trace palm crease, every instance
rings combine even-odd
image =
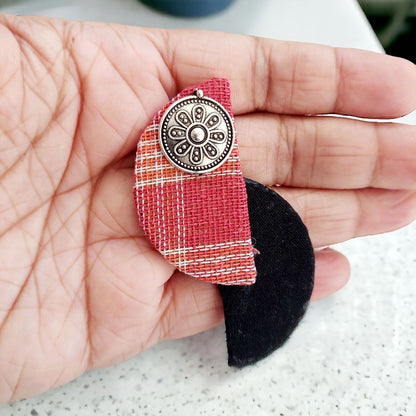
[[[227,76],[236,87],[233,99],[244,174],[274,188],[292,203],[307,224],[315,247],[332,244],[355,236],[387,231],[414,220],[415,182],[414,144],[410,127],[386,125],[376,129],[369,123],[303,115],[335,112],[376,118],[377,86],[361,93],[365,99],[353,101],[348,91],[364,83],[357,68],[340,55],[350,52],[329,52],[324,48],[229,36],[230,46],[222,42],[222,34],[200,33],[185,47],[182,33],[107,25],[0,16],[0,39],[7,59],[0,73],[0,303],[0,400],[12,400],[36,394],[71,380],[87,370],[119,362],[164,339],[184,337],[207,329],[222,322],[222,307],[219,295],[213,286],[182,275],[151,247],[138,223],[132,196],[134,156],[138,137],[157,110],[183,88],[215,76]],[[317,254],[317,279],[315,299],[330,294],[347,282],[349,271],[346,258],[331,249]],[[404,103],[402,87],[393,97],[397,86],[385,83],[392,102],[380,110],[380,117],[397,116],[415,106],[410,90]],[[399,130],[403,140],[400,157],[390,144],[390,136]],[[225,61],[213,62],[212,42],[223,49]],[[401,63],[396,65],[410,80],[416,77],[414,70]],[[349,139],[333,141],[339,130]],[[235,65],[244,60],[248,69]]]

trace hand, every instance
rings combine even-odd
[[[208,329],[223,320],[222,305],[216,287],[180,274],[151,247],[139,227],[132,195],[134,155],[138,137],[155,112],[184,87],[218,76],[230,79],[244,175],[268,185],[280,184],[276,190],[294,206],[308,227],[315,247],[322,247],[358,236],[389,231],[404,225],[415,219],[416,161],[415,127],[395,124],[379,124],[342,118],[309,116],[315,114],[339,113],[370,118],[397,117],[411,111],[416,105],[416,68],[407,61],[372,53],[214,33],[158,30],[2,15],[0,19],[0,213],[0,398],[3,402],[33,395],[71,380],[87,370],[121,361],[164,339],[182,337]],[[316,252],[316,280],[313,299],[328,296],[346,283],[349,273],[348,261],[339,253],[329,249]]]

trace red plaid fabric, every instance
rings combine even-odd
[[[164,156],[160,147],[158,135],[159,123],[164,112],[174,101],[192,94],[195,88],[203,90],[204,95],[218,101],[232,115],[230,92],[228,80],[215,78],[200,85],[190,87],[184,90],[155,115],[152,121],[144,131],[138,143],[135,170],[135,183],[134,194],[139,220],[147,236],[156,249],[171,263],[181,271],[196,278],[218,284],[233,285],[249,285],[255,282],[256,274],[248,213],[246,192],[238,154],[237,139],[228,160],[214,171],[200,175],[184,172],[174,167]]]

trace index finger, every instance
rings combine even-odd
[[[179,91],[189,85],[200,83],[212,77],[224,77],[230,80],[233,93],[233,107],[236,114],[240,114],[255,111],[264,111],[283,114],[314,114],[333,113],[372,118],[395,118],[411,112],[416,106],[416,66],[406,60],[368,51],[336,48],[325,46],[211,32],[180,30],[162,32],[164,41],[160,44]]]

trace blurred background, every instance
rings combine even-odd
[[[285,28],[281,30],[277,27],[285,24],[294,26],[292,40],[303,40],[321,43],[320,37],[315,36],[319,31],[332,30],[326,18],[326,27],[318,28],[325,20],[317,20],[315,15],[325,13],[329,16],[334,15],[333,24],[339,24],[337,11],[345,9],[344,3],[357,3],[361,7],[385,51],[390,54],[404,57],[416,63],[416,0],[349,0],[339,1],[317,0],[292,0],[288,1],[274,0],[143,0],[139,6],[137,0],[0,0],[0,11],[16,14],[37,14],[83,20],[95,20],[146,26],[169,27],[191,27],[272,37],[292,33]],[[351,37],[358,28],[351,24],[350,14],[343,11],[345,17],[344,22],[350,25]],[[270,11],[279,10],[284,19],[276,18],[273,26],[273,15],[264,11]],[[319,22],[309,34],[308,28],[311,24],[305,16],[309,17],[311,21]],[[347,46],[360,47],[353,42],[345,45],[335,42],[335,46]],[[163,10],[164,14],[152,12],[152,6],[160,11]],[[305,36],[299,38],[298,33],[305,31]],[[202,19],[188,19],[202,16],[209,16]],[[295,15],[299,17],[298,21],[292,20]],[[362,33],[356,33],[355,37],[362,36]],[[290,14],[285,16],[286,10],[290,10]],[[173,19],[168,14],[178,16]],[[262,17],[259,10],[263,9]],[[345,32],[344,27],[339,28]]]
[[[225,414],[231,416],[245,414],[260,416],[278,415],[369,416],[416,415],[416,278],[416,223],[390,234],[354,239],[335,246],[351,259],[352,279],[346,288],[331,297],[311,304],[307,315],[285,346],[267,359],[241,371],[235,371],[227,367],[223,327],[185,339],[161,343],[126,362],[112,367],[89,372],[71,383],[36,397],[0,407],[0,416],[28,416],[155,415],[178,414],[185,416]],[[0,11],[13,14],[35,15],[153,27],[206,29],[377,51],[384,51],[416,61],[416,0],[143,0],[0,0]],[[416,112],[399,120],[416,125]],[[165,10],[164,14],[148,5],[151,3]]]
[[[361,5],[386,52],[393,55],[404,57],[416,63],[416,0],[360,0]]]

